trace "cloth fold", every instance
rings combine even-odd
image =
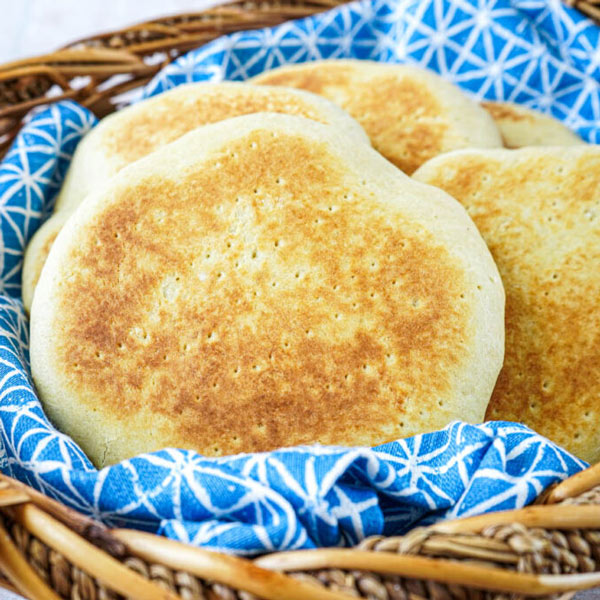
[[[443,430],[373,448],[298,447],[268,453],[209,459],[190,451],[169,449],[137,457],[97,472],[74,441],[54,429],[44,415],[32,385],[28,353],[28,323],[19,297],[23,249],[51,209],[76,144],[96,121],[91,112],[68,100],[37,113],[21,132],[0,167],[0,469],[72,507],[112,525],[139,527],[198,545],[241,554],[254,554],[274,550],[352,544],[371,534],[399,534],[413,527],[440,519],[524,506],[551,484],[580,470],[586,464],[521,425],[494,422],[478,426],[455,422]],[[230,34],[184,56],[165,68],[147,87],[143,94],[148,97],[183,82],[246,78],[280,64],[324,58],[351,57],[421,65],[441,73],[476,98],[518,101],[558,117],[589,141],[600,142],[600,29],[557,0],[362,0],[310,18],[263,30]]]

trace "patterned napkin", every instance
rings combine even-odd
[[[531,502],[545,487],[580,470],[585,464],[523,426],[507,423],[488,423],[479,427],[455,422],[443,430],[374,448],[299,447],[268,453],[208,459],[190,451],[171,449],[140,456],[98,472],[72,440],[55,430],[46,419],[31,384],[28,351],[28,325],[19,295],[23,248],[50,211],[75,146],[96,118],[73,102],[63,102],[37,114],[24,129],[0,166],[0,464],[1,470],[108,524],[143,528],[198,545],[245,554],[283,549],[352,544],[370,534],[399,534],[414,526],[445,518],[519,507]],[[185,56],[163,70],[144,90],[147,97],[187,81],[243,79],[277,65],[323,58],[350,57],[417,64],[438,71],[476,98],[514,100],[554,115],[592,142],[600,142],[600,29],[557,0],[363,0],[314,17],[264,30],[227,35]]]

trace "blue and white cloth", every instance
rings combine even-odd
[[[401,533],[413,526],[438,519],[520,507],[533,500],[547,486],[580,470],[585,464],[521,425],[493,422],[479,427],[455,422],[442,431],[373,448],[298,447],[269,453],[209,459],[190,451],[172,449],[146,454],[97,472],[74,441],[54,429],[44,415],[31,383],[28,352],[28,324],[19,295],[23,249],[50,210],[76,144],[96,120],[89,112],[72,102],[61,102],[36,115],[22,131],[0,167],[0,470],[108,524],[142,528],[205,547],[245,554],[283,549],[352,544],[368,535]],[[554,114],[590,142],[600,142],[600,29],[556,0],[364,0],[306,19],[264,30],[228,35],[184,56],[165,69],[146,87],[146,97],[187,81],[243,79],[278,65],[317,59],[351,57],[421,65],[437,71],[476,98],[511,100]]]

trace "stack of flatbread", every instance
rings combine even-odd
[[[586,458],[600,457],[594,426],[600,349],[594,315],[595,271],[600,264],[598,166],[600,151],[583,143],[558,122],[512,105],[478,105],[454,86],[425,70],[360,61],[326,61],[275,69],[247,83],[189,84],[129,107],[103,120],[79,144],[52,216],[31,240],[23,266],[23,299],[31,318],[31,371],[46,412],[59,429],[74,437],[98,467],[165,446],[187,447],[210,457],[301,444],[371,445],[435,429],[457,419],[478,423],[487,418],[522,421]],[[501,149],[547,143],[575,146]],[[505,290],[507,299],[505,355]]]

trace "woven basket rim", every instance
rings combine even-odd
[[[9,477],[0,474],[0,573],[4,572],[13,588],[31,598],[54,597],[47,581],[60,589],[61,583],[52,569],[65,562],[69,569],[76,568],[87,585],[136,598],[180,598],[175,592],[182,590],[172,581],[170,594],[155,582],[167,573],[179,573],[179,580],[201,582],[212,589],[214,598],[233,598],[239,591],[269,600],[312,598],[327,600],[341,600],[352,597],[336,582],[345,577],[361,583],[393,579],[397,585],[419,586],[425,594],[412,593],[414,598],[437,597],[435,591],[465,589],[476,595],[487,592],[535,596],[563,594],[600,585],[600,568],[591,573],[567,566],[564,574],[546,574],[524,569],[521,563],[531,550],[518,547],[514,540],[543,535],[544,539],[558,539],[558,550],[565,535],[570,539],[570,548],[593,542],[595,552],[600,555],[600,463],[558,484],[542,498],[543,504],[520,509],[455,520],[416,530],[402,537],[369,538],[353,549],[330,549],[277,552],[251,560],[204,550],[144,532],[120,529],[112,530]],[[507,532],[514,533],[513,546],[501,543]],[[370,597],[367,585],[364,597]]]

